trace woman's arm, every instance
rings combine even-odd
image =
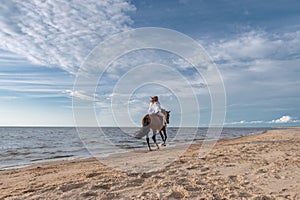
[[[159,102],[155,102],[154,107],[155,105],[154,109],[155,108],[154,112],[155,110],[155,114],[156,113],[161,111],[161,107]]]
[[[154,112],[152,107],[152,103],[149,104],[148,113],[151,114]]]

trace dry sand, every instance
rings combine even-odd
[[[290,129],[286,130],[273,130],[262,134],[230,140],[219,141],[212,151],[204,158],[198,158],[200,144],[191,145],[181,156],[182,148],[165,147],[161,150],[152,152],[140,151],[112,156],[101,162],[95,158],[87,159],[43,163],[20,169],[0,170],[0,199],[300,199],[300,129]],[[106,166],[108,164],[114,168]]]

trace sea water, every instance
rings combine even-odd
[[[147,149],[145,138],[137,139],[131,136],[139,129],[138,127],[130,128],[119,128],[115,127],[95,128],[53,127],[0,127],[0,168],[21,167],[33,164],[39,162],[64,159],[85,158],[94,156],[103,157],[116,153],[138,149]],[[167,142],[167,148],[178,144],[191,143],[199,140],[210,139],[211,135],[208,135],[207,128],[185,128],[167,127],[167,133],[168,137]],[[261,133],[272,128],[223,128],[220,138],[234,138]],[[156,139],[161,142],[160,136],[158,133]],[[152,144],[152,132],[149,135]]]

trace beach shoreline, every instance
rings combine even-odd
[[[260,134],[231,139],[220,140],[205,158],[199,158],[200,140],[195,144],[180,147],[162,148],[158,151],[149,152],[145,150],[139,150],[127,153],[116,154],[100,160],[93,158],[63,160],[38,163],[22,168],[0,169],[0,199],[36,199],[40,198],[45,199],[81,198],[90,199],[180,199],[184,198],[191,199],[215,199],[219,198],[258,199],[266,198],[273,199],[300,199],[300,128],[283,130],[273,130]]]
[[[83,141],[74,127],[28,127],[21,128],[17,127],[8,127],[0,130],[0,134],[3,141],[8,141],[8,144],[2,143],[0,159],[0,169],[21,168],[37,163],[88,158],[95,156],[104,157],[122,152],[127,152],[139,150],[147,148],[145,144],[145,138],[138,139],[128,136],[138,129],[135,127],[121,129],[114,127],[104,129],[106,135],[110,136],[108,143],[103,143],[102,136],[97,134],[97,128],[84,128],[85,135]],[[207,138],[209,141],[209,136],[207,134],[208,127],[195,128],[197,127],[182,127],[180,131],[178,127],[168,127],[168,149],[173,146],[200,142]],[[271,130],[271,128],[265,128],[261,127],[255,128],[237,128],[227,127],[223,129],[219,140],[235,138],[247,135],[259,134],[267,130]],[[158,143],[162,142],[159,136],[157,138]],[[18,138],[22,138],[21,142]],[[65,139],[72,138],[71,140]]]
[[[21,168],[44,162],[90,158],[96,155],[100,157],[106,157],[123,152],[129,152],[144,149],[146,149],[144,138],[138,140],[134,138],[126,137],[129,132],[136,130],[136,127],[130,127],[125,130],[121,130],[117,128],[113,128],[105,129],[107,135],[114,135],[110,139],[114,144],[113,148],[107,145],[105,151],[97,150],[96,144],[100,142],[99,146],[103,149],[99,137],[95,141],[95,136],[94,132],[98,130],[94,128],[85,129],[90,135],[83,140],[80,139],[80,138],[74,127],[25,127],[21,129],[18,127],[7,127],[10,129],[0,129],[0,133],[4,134],[3,141],[16,142],[14,145],[2,145],[1,154],[1,158],[3,162],[0,163],[0,169],[6,169]],[[204,140],[209,140],[209,135],[207,135],[208,127],[195,128],[187,127],[183,128],[180,133],[178,127],[168,127],[168,148],[184,144],[188,144],[200,142]],[[227,127],[223,129],[219,140],[237,138],[247,135],[260,134],[267,130],[271,130],[273,129],[260,127],[256,128],[239,128]],[[26,132],[25,143],[18,141],[18,137],[24,137],[24,132]],[[162,142],[159,136],[157,138],[158,143]],[[176,134],[180,134],[179,138],[174,138]],[[74,138],[70,141],[65,139],[70,137]],[[45,137],[41,138],[41,135],[48,135]]]

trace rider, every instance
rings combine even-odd
[[[158,100],[158,96],[154,96],[152,97],[151,98],[150,103],[148,111],[149,114],[156,114],[162,117],[163,119],[163,124],[165,127],[166,123],[166,117],[161,111],[161,106],[159,101]]]

